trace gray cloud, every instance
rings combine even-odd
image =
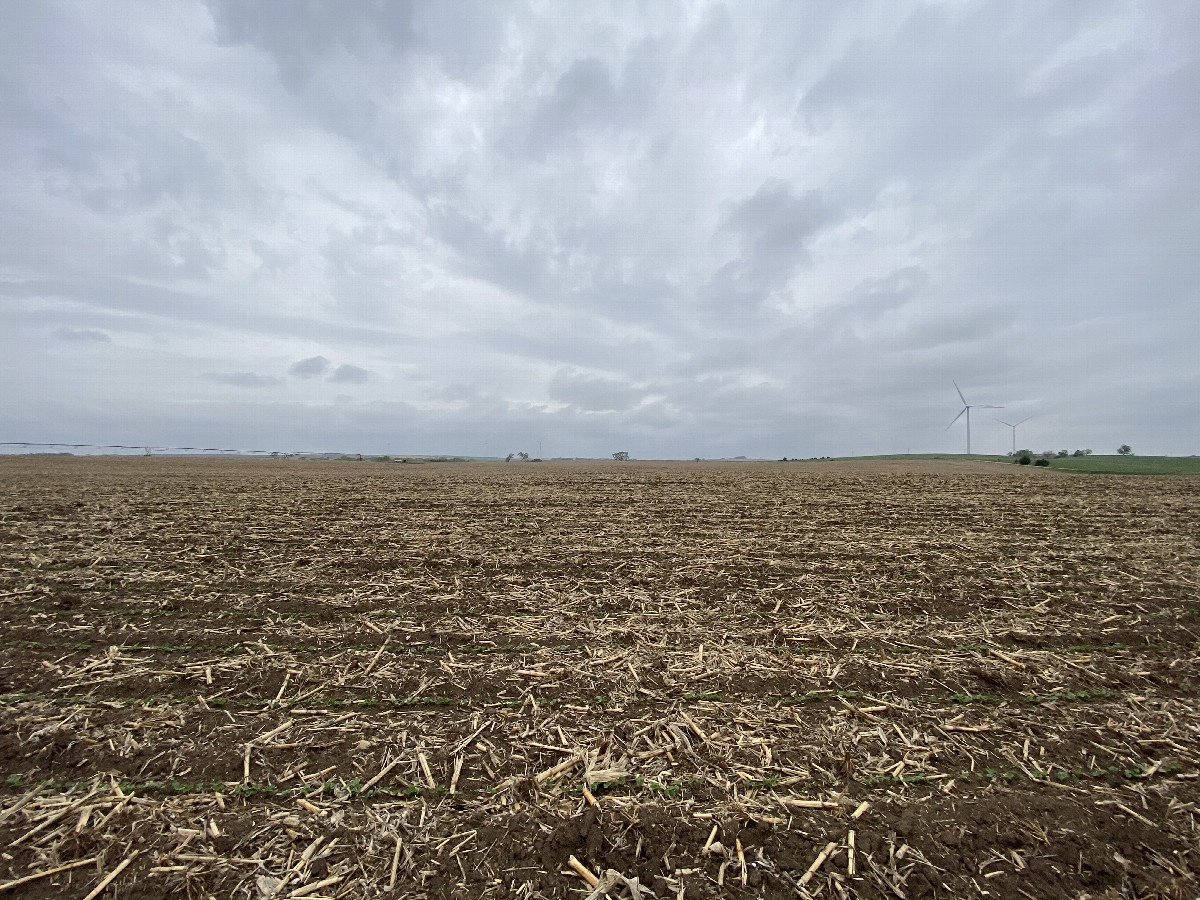
[[[548,392],[551,399],[572,405],[586,411],[622,410],[636,405],[644,393],[628,383],[614,379],[560,370],[550,382]]]
[[[761,185],[755,194],[734,204],[720,230],[733,236],[738,247],[738,256],[718,269],[710,283],[711,297],[723,307],[731,301],[738,304],[762,302],[772,292],[785,288],[796,268],[811,261],[805,244],[834,217],[814,190],[797,197],[789,184],[781,180],[774,179]]]
[[[356,366],[348,364],[341,364],[330,375],[328,381],[343,384],[364,384],[371,379],[371,373],[366,369]]]
[[[294,377],[305,379],[315,378],[325,373],[331,365],[330,361],[322,356],[314,356],[297,361],[289,367],[288,372]]]
[[[72,342],[111,343],[111,337],[105,332],[96,329],[84,328],[76,329],[64,327],[60,327],[53,332],[54,336],[60,340]]]
[[[255,389],[279,386],[283,383],[283,379],[273,376],[264,375],[251,372],[215,373],[203,373],[200,377],[210,382],[244,388],[251,388]]]
[[[268,52],[277,65],[283,82],[296,91],[310,87],[314,72],[330,57],[344,52],[359,53],[382,51],[403,57],[430,56],[454,78],[472,78],[497,55],[510,14],[501,5],[480,0],[464,0],[451,6],[404,1],[381,3],[365,0],[343,0],[336,9],[316,4],[300,5],[281,18],[275,4],[258,0],[210,0],[207,4],[216,24],[218,40],[226,44],[252,44]]]
[[[862,319],[873,319],[897,311],[914,299],[929,283],[929,274],[919,266],[909,265],[883,276],[866,278],[846,294],[844,303],[837,308],[843,312],[849,312]]]
[[[177,0],[165,18],[135,0],[103,5],[12,4],[0,37],[0,95],[5,117],[0,176],[0,432],[73,428],[70,439],[280,446],[288,442],[377,451],[479,452],[545,442],[545,455],[790,455],[961,449],[961,435],[943,426],[957,410],[951,379],[1029,421],[1030,445],[1200,452],[1197,285],[1200,281],[1200,11],[1191,4],[1034,6],[897,2],[591,6],[587,12],[523,2],[298,4],[281,14],[266,0]],[[973,444],[1003,451],[1010,437],[1003,425],[973,422]],[[120,334],[121,354],[80,352],[81,346]],[[88,412],[96,405],[123,411],[107,425]]]

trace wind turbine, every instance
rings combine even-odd
[[[958,394],[964,405],[963,408],[947,427],[947,431],[966,413],[967,439],[967,454],[971,455],[970,430],[970,412],[972,408],[1003,408],[1002,406],[988,405],[972,405],[967,402],[956,382],[952,382]]]
[[[1003,424],[1004,424],[1012,429],[1012,454],[1015,455],[1016,448],[1015,433],[1016,427],[1030,420],[1034,416],[1030,416],[1015,423],[1009,423],[1005,421],[997,419],[995,420]]]

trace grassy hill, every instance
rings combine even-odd
[[[841,461],[846,462],[861,461],[935,460],[985,462],[996,462],[1007,463],[1012,461],[1011,457],[1002,455],[978,454],[928,453],[910,453],[906,454],[894,454],[840,457],[829,457],[821,458],[827,461]]]
[[[1051,460],[1051,467],[1061,471],[1100,474],[1194,475],[1200,474],[1200,457],[1137,456],[1094,455],[1083,457],[1072,457]]]

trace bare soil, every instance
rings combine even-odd
[[[0,888],[10,897],[83,896],[113,875],[103,894],[124,897],[799,897],[1193,898],[1198,896],[1200,478],[1076,476],[1000,464],[943,462],[407,464],[168,458],[0,457],[0,859]]]

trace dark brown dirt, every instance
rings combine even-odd
[[[8,897],[81,896],[137,851],[108,892],[123,897],[263,896],[312,889],[302,896],[565,897],[588,889],[568,860],[633,879],[658,897],[1197,897],[1197,863],[1200,478],[1078,476],[985,463],[610,464],[404,465],[253,460],[0,457],[0,779],[0,884],[95,855],[96,862],[9,889]],[[631,896],[627,881],[615,881],[610,896]],[[786,804],[821,800],[828,810]]]

